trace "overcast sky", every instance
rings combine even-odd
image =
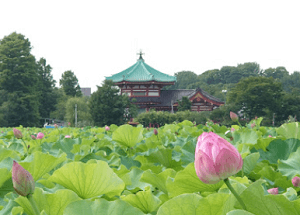
[[[146,63],[157,70],[170,75],[185,70],[192,71],[199,74],[211,69],[219,69],[223,66],[235,66],[247,62],[257,62],[264,69],[284,66],[289,72],[300,71],[300,22],[299,1],[254,0],[250,1],[232,0],[207,1],[143,0],[108,0],[102,1],[50,0],[46,1],[38,0],[3,0],[0,5],[0,39],[14,32],[20,33],[29,39],[33,48],[31,53],[38,59],[44,57],[53,69],[52,73],[58,85],[62,73],[67,70],[72,70],[78,78],[81,87],[91,87],[93,92],[97,89],[95,85],[101,85],[105,77],[122,71],[135,64],[138,57],[136,53],[141,49],[145,54],[144,58]]]

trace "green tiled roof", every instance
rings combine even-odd
[[[137,63],[125,70],[121,72],[106,78],[106,80],[111,80],[114,82],[128,81],[133,82],[145,82],[149,81],[168,82],[174,82],[176,81],[176,77],[165,74],[158,71],[146,64],[142,58],[140,56],[140,59],[138,59]]]

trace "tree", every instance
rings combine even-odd
[[[183,111],[192,109],[191,108],[192,102],[187,98],[189,97],[184,96],[181,101],[178,101],[178,111]]]
[[[39,90],[41,94],[40,95],[40,103],[39,112],[41,117],[44,118],[49,118],[50,116],[50,112],[55,110],[56,100],[56,95],[54,91],[56,81],[54,80],[52,75],[51,73],[52,69],[51,66],[46,64],[46,59],[42,58],[37,62],[38,75],[39,79]]]
[[[82,93],[79,85],[78,80],[74,73],[72,71],[68,70],[63,73],[59,83],[62,87],[66,95],[73,96],[73,97],[76,96],[78,97],[82,95]]]
[[[272,78],[260,77],[250,77],[241,80],[228,94],[228,103],[230,104],[232,103],[239,107],[247,117],[251,119],[255,116],[265,116],[269,113],[276,113],[280,107],[280,103],[282,98],[282,86],[280,82],[276,81]]]
[[[277,67],[276,69],[272,68],[267,69],[263,72],[263,76],[268,77],[273,77],[274,79],[278,79],[280,80],[285,77],[289,75],[289,74],[285,67]]]
[[[72,124],[71,125],[71,126],[75,126],[75,105],[77,105],[77,127],[80,127],[92,125],[91,121],[91,117],[89,108],[88,104],[89,100],[89,97],[72,97],[68,99],[66,103],[66,112],[65,119]]]
[[[175,89],[186,89],[187,85],[188,85],[197,81],[198,76],[194,72],[188,71],[180,71],[182,72],[175,73],[176,79],[177,77],[177,82],[173,85],[166,88],[171,90]]]
[[[55,110],[50,113],[50,118],[54,118],[58,120],[65,120],[66,112],[66,101],[72,96],[67,96],[62,88],[55,88],[54,91],[55,96],[56,100]]]
[[[112,81],[105,80],[101,86],[96,86],[98,87],[97,91],[92,94],[90,100],[89,104],[91,116],[95,126],[103,126],[113,124],[120,125],[127,121],[129,117],[133,117],[137,114],[136,106],[132,104],[128,96],[126,95],[120,95],[119,89],[117,89]]]
[[[2,98],[0,105],[3,112],[2,120],[8,124],[4,125],[9,127],[22,125],[25,126],[38,126],[39,122],[39,96],[37,68],[34,56],[30,53],[31,49],[31,45],[28,39],[25,39],[25,35],[14,33],[4,37],[0,42],[0,90],[6,94],[6,98]]]

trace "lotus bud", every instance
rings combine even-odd
[[[23,136],[21,131],[15,128],[13,128],[13,131],[14,135],[17,139],[21,139]]]
[[[269,194],[276,195],[278,194],[278,188],[272,188],[267,190]]]
[[[251,126],[251,128],[254,128],[255,127],[255,123],[252,123]]]
[[[71,136],[70,135],[66,135],[65,138],[71,138]]]
[[[238,121],[238,117],[236,113],[235,115],[235,113],[230,111],[230,119],[231,117],[232,121],[237,122]]]
[[[154,134],[155,135],[159,134],[158,133],[157,129],[155,129],[153,130]]]
[[[56,124],[54,124],[54,128],[58,128],[58,125]]]
[[[212,132],[203,132],[198,138],[195,153],[195,167],[196,173],[199,179],[203,182],[207,184],[215,184],[222,180],[226,179],[231,176],[237,173],[241,170],[243,165],[243,161],[241,156],[237,149],[230,143],[216,134]]]
[[[148,130],[146,131],[149,131],[149,127],[145,128]]]
[[[12,174],[13,187],[18,194],[22,196],[26,196],[30,194],[33,194],[35,189],[35,183],[33,178],[31,174],[15,161],[13,161]]]
[[[300,187],[300,177],[296,176],[292,179],[292,183],[294,187]]]
[[[68,122],[68,126],[72,125],[70,124],[72,123]]]
[[[40,132],[38,133],[36,138],[39,139],[43,139],[44,135],[42,132]]]
[[[105,126],[105,130],[108,131],[111,129],[107,126]]]
[[[34,141],[36,139],[35,135],[31,135],[31,137]]]

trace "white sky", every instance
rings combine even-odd
[[[291,73],[295,71],[300,71],[300,22],[299,1],[255,0],[251,1],[231,0],[180,1],[158,0],[86,0],[82,1],[56,0],[47,1],[39,0],[3,0],[0,5],[0,39],[15,31],[24,35],[29,39],[33,48],[31,53],[38,59],[44,57],[53,69],[52,73],[58,84],[63,72],[67,70],[72,70],[78,78],[81,87],[92,87],[92,92],[97,89],[95,85],[101,85],[105,77],[122,71],[135,64],[138,57],[136,53],[141,49],[145,54],[144,59],[147,64],[160,71],[172,75],[177,72],[188,70],[199,74],[211,69],[219,69],[223,66],[234,66],[247,62],[257,62],[263,70],[271,67],[284,66]]]

